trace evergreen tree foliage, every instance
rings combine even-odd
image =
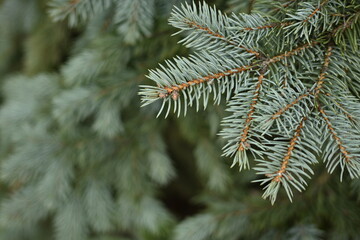
[[[357,165],[348,165],[339,143],[344,145],[352,161],[357,159],[359,79],[358,61],[359,3],[355,1],[324,1],[214,0],[210,1],[158,0],[2,0],[0,8],[0,184],[0,239],[23,240],[184,240],[293,239],[359,239],[360,209],[360,181],[349,178],[358,175]],[[289,158],[284,174],[292,173],[293,181],[287,177],[275,186],[268,187],[264,195],[277,200],[274,206],[261,198],[262,190],[255,181],[271,185],[269,172],[278,170],[289,144],[294,144],[294,152]],[[247,169],[256,162],[255,170],[263,176],[257,178],[254,169],[239,174],[231,165],[229,156],[235,151],[244,126],[249,126],[247,140],[242,145],[246,150],[237,154],[233,163]],[[162,70],[153,70],[147,75],[159,84],[149,87],[152,81],[145,77],[147,70],[156,68],[157,63],[166,61]],[[288,201],[286,191],[274,192],[280,184],[294,196],[293,203]],[[139,85],[145,86],[140,91],[147,107],[140,108]],[[305,192],[298,194],[292,189],[302,188],[307,181],[309,185]],[[166,119],[156,118],[159,109],[168,114]],[[176,27],[181,33],[170,37]],[[173,106],[179,117],[172,116]],[[277,117],[266,122],[275,112]],[[207,109],[196,113],[201,106]],[[208,104],[212,97],[216,104]]]
[[[223,129],[220,134],[228,141],[224,148],[224,155],[233,157],[233,165],[238,164],[240,170],[250,168],[248,154],[252,155],[256,164],[254,168],[261,177],[255,181],[264,186],[263,198],[268,198],[274,203],[280,188],[284,188],[291,201],[294,189],[302,192],[313,172],[312,166],[321,160],[326,163],[327,170],[331,173],[337,168],[341,169],[340,180],[345,174],[357,179],[360,175],[359,100],[359,91],[358,87],[360,76],[357,68],[360,54],[358,47],[360,41],[358,20],[360,4],[356,1],[317,0],[315,1],[290,1],[286,3],[263,1],[262,11],[255,13],[226,15],[204,3],[185,4],[174,10],[169,22],[181,32],[189,32],[181,41],[185,46],[195,49],[194,54],[184,58],[177,57],[172,61],[166,61],[166,66],[150,71],[149,78],[155,82],[157,86],[144,86],[140,93],[143,97],[144,106],[162,98],[162,106],[159,112],[165,111],[166,117],[171,110],[179,115],[186,112],[188,106],[196,105],[197,111],[202,104],[206,108],[211,97],[216,105],[223,97],[228,104],[228,110],[231,114],[222,121]]]

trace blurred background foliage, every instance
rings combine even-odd
[[[176,43],[181,39],[181,35],[171,36],[176,30],[166,24],[172,7],[184,1],[177,0],[2,0],[0,11],[0,148],[1,180],[0,239],[17,240],[37,239],[78,240],[86,239],[101,240],[206,240],[267,239],[360,239],[360,182],[346,179],[341,184],[337,177],[332,177],[319,165],[306,193],[296,195],[292,204],[283,193],[274,206],[261,198],[262,188],[251,182],[256,176],[250,171],[239,174],[237,169],[230,169],[231,160],[220,157],[223,141],[217,136],[220,121],[225,114],[223,104],[212,106],[196,114],[194,109],[190,109],[186,117],[155,118],[159,105],[154,104],[141,109],[137,86],[147,82],[145,75],[160,62],[177,55],[187,55],[192,51]],[[213,0],[207,2],[226,12],[249,12],[261,1]]]

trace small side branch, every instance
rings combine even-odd
[[[316,16],[316,13],[320,11],[323,6],[329,1],[327,0],[323,0],[320,4],[320,6],[313,11],[303,22],[308,22],[315,14]]]
[[[282,5],[283,8],[287,8],[288,7],[292,4],[298,0],[290,0],[289,2]]]
[[[324,110],[320,107],[319,108],[319,112],[320,112],[322,117],[325,121],[327,125],[327,127],[331,134],[333,138],[336,142],[340,150],[344,157],[346,162],[348,163],[351,161],[351,157],[349,152],[347,150],[340,138],[335,131],[333,127],[333,126]]]
[[[249,53],[253,54],[256,56],[260,56],[260,53],[256,51],[246,48],[245,46],[239,45],[236,43],[230,40],[229,40],[224,36],[219,33],[216,32],[207,27],[204,27],[200,25],[195,22],[188,20],[184,22],[191,27],[192,27],[196,29],[202,30],[208,33],[208,34],[218,38],[224,41],[229,44],[242,49]]]
[[[226,71],[208,75],[203,77],[186,82],[178,85],[170,86],[166,86],[162,87],[167,93],[159,93],[158,98],[165,98],[169,96],[174,93],[177,97],[179,92],[189,87],[201,84],[202,83],[208,82],[214,79],[227,76],[236,74],[250,70],[260,66],[266,66],[272,63],[274,63],[291,56],[296,54],[306,49],[318,44],[318,42],[314,41],[301,46],[300,46],[292,50],[263,61],[259,63],[256,63],[251,65],[247,65],[232,69]]]
[[[343,113],[349,120],[350,121],[354,123],[356,123],[356,121],[352,115],[347,111],[341,103],[335,101],[335,103]]]
[[[311,95],[314,95],[316,99],[320,93],[321,90],[323,86],[325,78],[326,78],[328,67],[330,63],[330,58],[332,54],[332,49],[334,49],[330,46],[329,46],[326,51],[324,59],[324,62],[317,81],[316,86],[313,90],[301,95],[293,101],[284,107],[280,109],[272,115],[271,120],[275,120],[295,105],[297,104],[303,99]]]
[[[249,31],[260,30],[265,29],[269,29],[274,28],[287,26],[292,24],[292,22],[281,22],[279,23],[272,23],[268,25],[260,26],[252,28],[251,27],[247,27],[242,30]]]
[[[317,44],[319,43],[315,41],[310,42],[312,43],[308,43],[298,47],[292,50],[279,55],[275,56],[270,59],[265,61],[265,64],[274,63],[280,61],[285,58],[296,54],[300,52]]]
[[[302,95],[301,95],[293,101],[277,111],[277,112],[272,115],[271,119],[274,120],[281,116],[284,113],[298,103],[303,99],[311,95],[309,94],[311,93],[306,93]]]
[[[318,78],[317,84],[314,90],[314,94],[315,98],[317,98],[322,88],[324,83],[324,79],[326,78],[328,67],[330,63],[330,57],[332,54],[332,48],[333,47],[329,46],[326,51],[324,59],[324,62]]]
[[[307,117],[303,117],[296,129],[294,135],[290,141],[290,143],[286,153],[283,159],[280,170],[278,171],[276,176],[272,181],[276,182],[280,182],[281,180],[281,178],[283,178],[289,163],[289,161],[292,155],[296,145],[298,141],[301,134],[301,131],[304,126],[304,122],[306,121]]]
[[[295,21],[283,21],[285,22],[275,23],[271,23],[267,25],[255,27],[253,28],[249,27],[243,29],[247,31],[252,31],[257,30],[275,28],[280,27],[284,27],[292,25],[296,23]],[[304,23],[308,22],[309,20],[315,16],[328,1],[329,0],[323,0],[320,4],[320,6],[313,11],[303,20],[301,21]],[[282,6],[285,7],[286,7],[290,5],[290,4],[295,1],[289,1],[291,2]],[[279,10],[281,9],[276,9]]]
[[[359,19],[360,15],[360,11],[359,11],[352,15],[348,18],[346,20],[343,24],[341,24],[332,31],[332,35],[335,35],[340,32],[343,32],[352,26],[354,22],[355,22]]]
[[[256,83],[254,95],[252,99],[248,113],[244,124],[245,126],[243,130],[239,144],[238,151],[243,151],[248,148],[247,140],[249,131],[250,131],[253,115],[256,109],[256,104],[258,103],[264,76],[264,73],[266,69],[263,69],[258,78],[257,85]]]
[[[77,6],[78,5],[84,0],[70,0],[68,3],[68,5],[63,7],[62,10],[68,13],[73,12],[74,12]]]
[[[165,87],[163,88],[167,91],[167,96],[171,94],[175,92],[179,93],[178,92],[187,88],[188,87],[206,82],[208,82],[211,80],[227,76],[232,75],[250,70],[257,65],[247,65],[241,67],[232,69],[222,72],[205,76],[201,78],[196,79],[174,86]],[[159,95],[160,98],[165,98],[166,96],[166,95],[162,94],[164,95]]]

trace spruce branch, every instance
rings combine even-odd
[[[298,1],[299,0],[291,0],[286,3],[282,4],[281,8],[282,6],[282,8],[286,8],[290,6],[292,4]]]
[[[347,16],[345,21],[333,30],[332,33],[334,40],[338,45],[342,45],[343,48],[346,48],[346,44],[350,42],[351,49],[358,51],[358,41],[360,37],[359,36],[360,23],[359,18],[360,20],[360,14],[359,7],[358,5],[356,9],[357,10],[356,12]]]
[[[209,7],[204,3],[199,3],[197,8],[194,2],[192,6],[185,2],[186,3],[179,8],[175,7],[169,20],[169,23],[180,30],[176,34],[186,31],[189,35],[179,42],[188,47],[205,50],[212,52],[216,52],[219,54],[229,54],[234,51],[235,54],[238,51],[245,51],[258,57],[260,53],[243,45],[238,41],[232,37],[232,32],[228,30],[231,26],[231,22],[229,17],[213,8]]]
[[[343,156],[345,160],[345,162],[349,163],[351,161],[351,157],[345,146],[344,146],[342,141],[336,132],[325,111],[320,107],[319,108],[319,112],[321,113],[321,117],[323,118],[326,123],[327,127],[331,134],[333,139],[335,140],[337,145],[338,145],[339,149]]]
[[[229,44],[242,49],[249,53],[259,56],[260,54],[259,52],[246,48],[245,46],[239,45],[235,42],[230,39],[226,39],[226,37],[218,33],[213,31],[210,29],[206,27],[201,26],[198,24],[192,21],[189,21],[185,23],[189,24],[188,25],[196,29],[205,31],[206,33],[222,40]]]
[[[285,173],[289,163],[289,161],[292,155],[298,140],[300,137],[302,128],[304,127],[304,122],[306,121],[307,117],[303,117],[300,122],[295,131],[294,135],[290,141],[289,146],[285,155],[282,162],[281,167],[276,173],[276,175],[272,180],[272,181],[279,182],[281,181],[281,177],[282,179],[285,175]]]
[[[346,107],[338,101],[332,98],[330,98],[331,102],[332,100],[340,110],[347,118],[350,122],[352,122],[355,126],[359,124],[358,121],[360,120],[356,118],[358,117],[353,116],[350,112],[351,110],[353,113],[357,110],[358,111],[360,110],[354,109],[350,110],[350,111],[346,109]],[[345,99],[339,99],[343,101],[340,102],[345,102],[345,104],[347,100]]]
[[[256,119],[257,123],[257,128],[263,132],[263,134],[282,135],[290,136],[294,125],[297,125],[303,116],[308,116],[313,110],[314,104],[313,95],[311,95],[309,90],[300,84],[298,86],[294,86],[294,89],[290,87],[285,88],[281,88],[277,90],[272,89],[267,95],[267,101],[262,102],[259,106],[260,111]]]
[[[220,84],[224,83],[225,87],[217,92],[219,93],[227,91],[227,100],[231,95],[233,90],[237,91],[241,83],[238,81],[234,83],[229,82],[229,77],[243,73],[249,72],[250,70],[259,68],[259,67],[275,63],[297,54],[308,48],[315,46],[319,42],[314,41],[304,44],[293,49],[282,53],[273,57],[264,60],[260,62],[256,61],[248,65],[236,66],[237,61],[247,61],[240,59],[234,59],[235,61],[228,61],[233,59],[220,58],[221,57],[215,58],[211,53],[196,56],[192,56],[188,59],[184,58],[178,58],[174,60],[175,64],[167,60],[167,67],[161,66],[163,70],[158,69],[154,70],[150,70],[150,73],[148,77],[157,83],[158,87],[142,86],[140,93],[142,97],[143,106],[151,103],[159,99],[167,99],[172,98],[176,102],[181,97],[180,93],[193,88],[206,83],[214,85],[212,80],[218,80]],[[223,69],[222,71],[203,76],[197,77],[190,80],[185,80],[188,76],[188,74],[183,72],[183,69],[189,69],[198,72],[205,72],[210,70],[206,70],[207,66],[213,66],[214,70],[210,71],[213,72],[219,68]],[[207,100],[210,91],[216,92],[213,86],[210,88],[198,88],[199,92],[196,98],[198,104],[201,94],[205,94]],[[184,93],[184,105],[192,105],[192,100],[187,103],[187,93]],[[225,70],[221,65],[227,61],[226,66],[234,65],[234,68]],[[214,94],[218,101],[220,101],[220,97]],[[165,108],[161,107],[159,114]],[[168,106],[167,115],[170,111]],[[170,101],[165,101],[169,104],[170,104]],[[223,82],[219,80],[224,79]],[[206,61],[207,65],[204,65]]]
[[[349,28],[351,28],[358,20],[360,16],[360,11],[357,12],[347,17],[346,21],[344,21],[344,23],[340,25],[333,30],[333,35],[335,35],[339,33],[339,32],[343,32]]]
[[[330,46],[328,46],[324,55],[325,55],[323,64],[321,69],[320,74],[318,78],[314,92],[315,99],[317,99],[320,92],[323,86],[325,78],[328,73],[327,72],[330,62],[330,56],[331,58],[333,48]]]
[[[69,26],[75,26],[79,24],[79,23],[83,23],[87,21],[94,16],[102,12],[106,9],[112,4],[112,0],[102,0],[98,1],[92,0],[52,0],[49,4],[50,8],[49,13],[53,20],[58,21],[64,20],[65,18],[69,18]]]
[[[239,144],[238,151],[243,151],[249,147],[245,145],[248,145],[247,141],[249,130],[251,126],[254,112],[255,112],[256,106],[258,102],[262,85],[263,83],[264,74],[263,72],[267,70],[263,68],[258,78],[258,80],[255,88],[254,95],[252,99],[248,113],[246,117],[245,124],[245,126],[242,132],[243,132],[241,136]]]
[[[223,126],[227,127],[221,133],[225,138],[229,138],[229,142],[224,148],[224,155],[234,157],[232,166],[238,164],[240,170],[250,168],[250,167],[246,151],[249,150],[255,152],[257,151],[250,146],[257,146],[257,138],[260,138],[255,130],[253,132],[252,126],[255,112],[264,86],[266,81],[265,76],[267,70],[267,66],[264,66],[259,72],[255,82],[245,88],[243,87],[243,92],[236,95],[229,105],[231,107],[227,110],[234,113],[223,121]],[[236,138],[237,143],[234,146],[234,141],[232,128],[235,123],[239,132]],[[239,109],[241,112],[241,116],[246,115],[245,119],[239,119]]]
[[[149,239],[199,240],[276,239],[358,239],[360,218],[360,180],[350,181],[360,175],[360,41],[359,0],[224,0],[208,1],[235,12],[246,11],[251,14],[223,13],[201,1],[179,0],[3,0],[0,11],[2,36],[0,70],[4,76],[18,72],[2,82],[0,117],[0,150],[4,198],[0,208],[1,236],[8,240],[52,238],[57,240],[94,239]],[[165,56],[171,57],[163,65],[150,71],[148,81],[151,86],[141,89],[149,108],[140,110],[137,95],[139,84],[145,84],[143,67],[162,60]],[[26,63],[46,69],[54,55],[58,64],[49,70],[56,72],[29,77],[26,70],[19,69],[24,57]],[[60,23],[46,21],[44,4],[57,2],[49,10],[78,28],[71,29]],[[51,55],[59,42],[49,36],[49,28],[71,47]],[[188,117],[157,121],[152,115],[157,111],[165,115],[187,113]],[[185,199],[200,187],[204,188],[194,205]],[[178,31],[177,39],[189,49],[181,50],[169,36]],[[198,116],[195,112],[199,106],[209,108]],[[191,54],[172,59],[173,55],[184,51]],[[169,21],[172,26],[166,26],[166,17],[175,5]],[[183,220],[174,219],[173,214],[181,218],[189,213],[193,215]],[[237,170],[251,169],[243,172],[239,178],[234,176]],[[228,169],[228,159],[236,168],[235,172]],[[179,208],[174,196],[186,203]],[[25,45],[24,54],[18,54],[19,46]],[[218,128],[223,139],[215,139]],[[346,183],[339,183],[338,174]],[[183,189],[181,182],[191,188]],[[179,177],[171,184],[178,171]],[[347,152],[348,162],[342,150]],[[230,158],[219,158],[221,154]]]
[[[258,164],[254,169],[258,171],[257,173],[265,176],[265,178],[253,181],[255,182],[259,182],[263,185],[265,190],[263,196],[265,198],[269,198],[272,204],[274,204],[281,186],[284,188],[290,200],[292,200],[293,194],[292,188],[294,188],[301,192],[307,184],[303,177],[310,178],[309,173],[313,174],[313,170],[309,166],[317,162],[315,155],[320,151],[318,147],[320,139],[309,137],[320,135],[317,131],[313,129],[317,124],[316,119],[309,115],[307,116],[303,116],[297,124],[291,137],[282,137],[274,140],[269,143],[269,148],[277,148],[275,152],[266,153],[267,157],[266,159],[257,159]]]
[[[360,174],[359,147],[360,140],[358,127],[357,129],[344,114],[338,114],[330,108],[325,110],[323,106],[319,106],[319,111],[321,118],[325,125],[327,134],[324,134],[322,142],[326,150],[324,152],[324,160],[329,171],[331,174],[338,165],[341,170],[340,180],[342,180],[344,174],[345,168],[349,174],[350,178],[358,178]]]
[[[293,188],[299,191],[305,190],[306,183],[305,178],[309,178],[313,171],[310,165],[317,163],[318,155],[322,154],[330,173],[339,165],[342,176],[346,168],[351,177],[358,177],[360,173],[359,146],[360,142],[358,121],[360,113],[356,105],[360,101],[352,94],[360,92],[360,84],[356,79],[360,74],[354,64],[359,62],[358,53],[342,52],[343,47],[334,40],[334,32],[339,32],[339,26],[355,21],[356,7],[331,0],[324,0],[316,2],[301,2],[289,5],[287,11],[280,11],[272,18],[259,14],[241,14],[228,17],[203,4],[183,7],[177,10],[171,23],[182,31],[189,31],[185,41],[186,45],[193,46],[198,53],[188,58],[178,58],[161,69],[150,70],[149,78],[156,83],[158,87],[142,86],[141,91],[143,106],[162,98],[163,103],[159,114],[167,107],[166,116],[174,104],[174,112],[180,113],[180,106],[191,106],[195,103],[198,107],[201,99],[206,107],[211,94],[217,104],[225,93],[230,115],[222,120],[223,129],[219,134],[228,140],[223,149],[223,155],[233,157],[233,165],[238,164],[240,170],[250,168],[250,163],[248,155],[252,155],[256,164],[255,170],[266,178],[258,180],[266,188],[263,197],[275,201],[278,191],[283,188],[291,200],[293,196]],[[334,13],[341,13],[348,8],[354,13],[345,16]],[[240,45],[251,51],[239,50]],[[252,50],[260,54],[252,54]]]
[[[271,116],[271,120],[275,120],[281,116],[284,113],[297,104],[304,99],[310,96],[310,92],[309,94],[308,92],[301,95],[288,104],[284,107],[278,110]]]
[[[322,68],[321,68],[319,76],[316,83],[314,87],[307,91],[306,93],[302,94],[293,100],[285,106],[279,109],[274,113],[272,115],[270,119],[267,119],[267,121],[272,121],[277,119],[286,112],[304,100],[313,95],[315,100],[317,99],[322,87],[323,87],[324,81],[326,77],[328,68],[330,61],[330,57],[332,53],[332,48],[333,47],[329,46],[326,51]]]
[[[288,21],[287,20],[278,22],[271,22],[265,25],[261,25],[257,26],[240,28],[240,30],[245,31],[252,31],[269,29],[278,28],[283,28],[290,27],[293,25],[303,24],[309,22],[321,9],[329,0],[324,0],[320,3],[319,7],[315,8],[312,12],[299,21],[294,21],[293,19]],[[295,16],[293,16],[295,20],[299,20],[299,17]],[[291,4],[291,2],[287,4],[282,5],[286,7]]]
[[[241,30],[245,31],[251,31],[260,30],[269,29],[273,28],[284,27],[288,26],[292,24],[291,22],[281,22],[277,23],[271,23],[268,25],[259,26],[253,27],[246,27]]]
[[[329,0],[324,0],[320,3],[319,7],[318,7],[310,13],[311,14],[307,16],[303,22],[307,22],[318,13],[323,6],[327,3],[328,3]]]
[[[158,87],[142,86],[140,93],[143,97],[142,101],[144,106],[159,99],[163,99],[163,107],[160,109],[159,114],[164,110],[165,105],[168,105],[167,115],[170,110],[170,105],[174,102],[174,112],[177,105],[184,101],[184,113],[185,115],[187,106],[191,106],[195,103],[198,110],[201,98],[204,98],[204,108],[208,103],[209,96],[212,92],[216,103],[221,100],[221,97],[225,92],[227,100],[232,94],[234,89],[238,89],[241,83],[240,78],[248,75],[250,70],[256,67],[257,64],[250,65],[248,61],[240,58],[234,59],[214,56],[208,52],[203,54],[194,55],[187,58],[180,58],[174,59],[174,63],[167,61],[167,67],[162,67],[162,69],[151,70],[148,77],[157,83]],[[177,108],[180,115],[181,109]],[[187,69],[186,73],[183,69]]]
[[[151,30],[153,26],[154,20],[153,16],[155,15],[155,0],[123,0],[117,2],[116,7],[116,13],[113,20],[117,27],[117,31],[124,37],[124,42],[129,44],[133,44],[143,36],[149,37],[151,34]]]
[[[245,65],[245,66],[240,67],[224,71],[225,72],[220,72],[213,74],[208,75],[201,78],[195,79],[192,80],[178,85],[166,87],[166,85],[164,88],[167,92],[168,95],[171,95],[174,100],[178,100],[176,96],[172,95],[175,92],[179,93],[178,92],[191,86],[199,84],[223,77],[228,76],[246,71],[247,71],[253,68],[254,66],[249,65]],[[162,98],[167,96],[162,95],[161,98]]]
[[[291,56],[295,55],[304,50],[308,48],[310,48],[314,46],[319,43],[316,41],[312,41],[309,43],[307,43],[297,47],[289,51],[285,51],[285,52],[273,57],[268,60],[267,60],[263,63],[266,64],[275,63],[284,59]]]

